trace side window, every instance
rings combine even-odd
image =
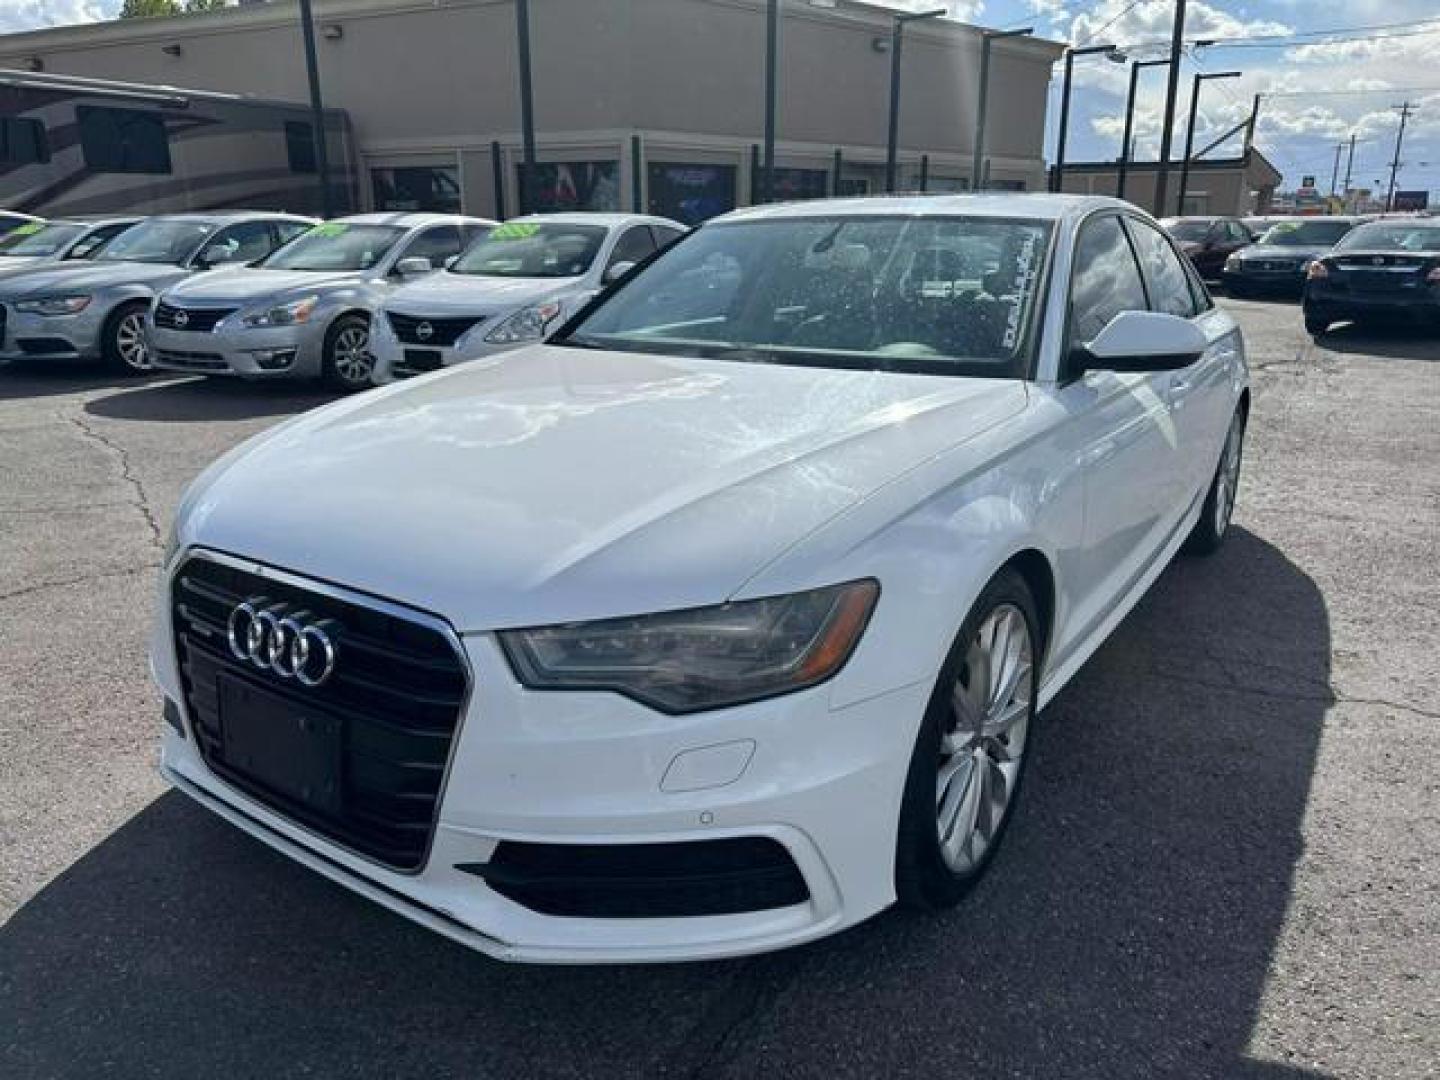
[[[127,222],[103,226],[92,231],[75,244],[65,256],[66,259],[90,259],[109,241],[130,227],[132,223]]]
[[[306,222],[284,219],[273,222],[278,237],[278,244],[283,245],[303,233],[308,231],[313,226]]]
[[[401,254],[400,258],[426,258],[434,269],[438,269],[444,266],[446,260],[459,253],[462,247],[460,231],[456,225],[442,225],[429,228],[420,233]]]
[[[474,223],[462,223],[460,227],[462,235],[462,246],[467,247],[490,232],[491,226]]]
[[[1132,310],[1149,310],[1139,268],[1118,217],[1106,216],[1083,225],[1076,247],[1071,289],[1070,322],[1070,341],[1072,347],[1091,341],[1120,312]]]
[[[1232,238],[1237,242],[1242,243],[1248,243],[1252,241],[1252,236],[1242,223],[1235,221],[1230,221],[1229,227]]]
[[[253,262],[267,254],[275,247],[269,221],[259,220],[239,223],[223,230],[204,245],[202,252],[209,264]]]
[[[1185,269],[1170,243],[1157,229],[1138,219],[1130,218],[1129,226],[1144,273],[1153,310],[1189,318],[1198,313]]]
[[[95,172],[120,173],[169,174],[172,170],[164,118],[156,113],[137,110],[87,106],[75,106],[83,155],[86,166]]]
[[[657,250],[663,250],[685,235],[683,231],[667,226],[651,224],[650,228],[655,240]]]
[[[639,263],[655,251],[655,243],[647,226],[633,226],[624,233],[616,244],[607,263],[607,269],[621,262]]]
[[[49,163],[50,151],[46,128],[40,120],[29,118],[6,117],[0,119],[0,162],[16,164]]]

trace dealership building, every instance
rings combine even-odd
[[[530,200],[534,209],[646,210],[693,222],[756,199],[765,104],[766,2],[762,0],[530,0],[530,49],[537,153]],[[514,215],[523,157],[516,0],[314,0],[318,61],[325,106],[344,110],[352,130],[357,181],[350,203],[361,208],[455,210],[486,216]],[[846,0],[781,0],[775,198],[783,199],[884,190],[894,9]],[[0,36],[0,68],[219,91],[299,102],[309,100],[297,3],[271,0],[190,15],[73,26]],[[909,22],[903,32],[898,188],[951,191],[971,189],[982,30],[946,19]],[[992,41],[983,176],[989,189],[1040,189],[1046,181],[1042,151],[1048,83],[1062,44],[1028,37]]]

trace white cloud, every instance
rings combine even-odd
[[[882,6],[891,7],[913,12],[936,10],[942,7],[947,9],[948,17],[968,22],[974,22],[985,10],[985,0],[931,0],[872,0]]]
[[[115,17],[119,6],[118,0],[3,0],[0,4],[0,34],[67,24],[93,22]]]

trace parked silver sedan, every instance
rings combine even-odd
[[[85,260],[95,257],[109,241],[143,219],[138,216],[78,217],[29,222],[0,237],[0,277],[7,277],[49,264]]]
[[[257,264],[184,280],[163,291],[150,312],[149,331],[156,367],[244,378],[323,378],[338,389],[352,391],[371,386],[370,312],[395,285],[430,274],[443,266],[495,224],[480,218],[422,213],[370,213],[321,223]]]
[[[246,211],[220,211],[154,216],[111,240],[93,260],[40,267],[0,281],[0,360],[24,358],[54,362],[98,359],[123,372],[146,372],[152,368],[145,330],[145,315],[156,293],[184,277],[227,264],[256,261],[313,224],[313,220],[281,213]]]

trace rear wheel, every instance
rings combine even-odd
[[[1188,553],[1206,555],[1216,552],[1223,544],[1231,520],[1240,475],[1246,419],[1243,409],[1237,408],[1232,417],[1217,469],[1198,520],[1186,542],[1185,549]]]
[[[154,371],[144,325],[147,304],[139,302],[123,305],[111,314],[102,330],[102,356],[107,366],[128,374],[142,374]]]
[[[324,381],[330,386],[348,392],[354,392],[371,387],[374,361],[369,348],[369,323],[363,316],[351,314],[338,318],[327,333],[323,366]]]
[[[1024,772],[1027,745],[1034,721],[1041,635],[1034,600],[1022,576],[1007,569],[989,583],[967,617],[947,657],[925,715],[910,764],[900,818],[896,862],[896,893],[904,905],[932,911],[958,903],[994,857],[1007,827]]]

